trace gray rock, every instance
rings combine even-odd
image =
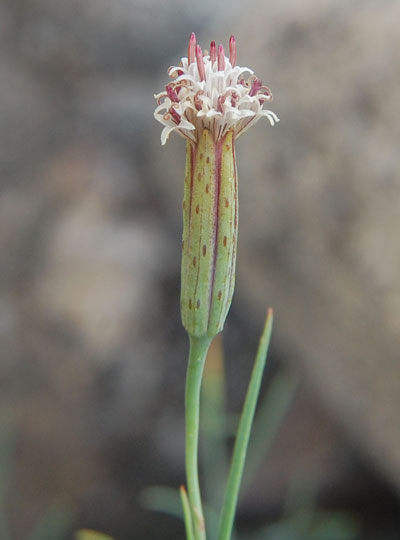
[[[397,412],[400,406],[398,349],[400,306],[398,230],[399,166],[396,156],[399,126],[394,112],[400,105],[400,59],[393,44],[398,41],[396,21],[400,14],[397,2],[389,2],[384,10],[376,3],[348,3],[346,9],[331,1],[322,4],[288,2],[270,13],[269,6],[258,6],[260,17],[243,24],[239,36],[240,58],[256,59],[257,70],[271,86],[276,99],[271,108],[281,116],[281,124],[266,133],[254,130],[238,143],[239,167],[241,179],[241,234],[238,293],[242,300],[263,312],[265,304],[273,305],[276,311],[275,338],[294,364],[300,362],[308,377],[337,420],[380,466],[398,487],[400,479],[400,434]],[[256,37],[250,41],[244,38],[250,31]]]

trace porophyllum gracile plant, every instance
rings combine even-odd
[[[235,148],[236,139],[262,117],[266,117],[272,126],[279,120],[275,113],[263,107],[272,100],[271,91],[247,68],[236,65],[237,53],[235,37],[231,36],[229,43],[229,59],[225,54],[223,47],[212,40],[209,53],[201,49],[193,32],[189,40],[187,57],[182,58],[179,66],[169,68],[170,81],[162,92],[155,96],[158,104],[154,113],[155,118],[164,125],[160,141],[165,144],[170,134],[175,131],[186,139],[186,165],[183,206],[183,226],[181,280],[181,310],[182,322],[189,336],[190,348],[186,384],[185,406],[186,418],[186,473],[188,492],[181,486],[181,495],[184,511],[187,540],[206,540],[206,526],[203,514],[198,472],[198,446],[200,390],[204,364],[211,341],[222,330],[231,304],[235,281],[238,217],[238,193]],[[259,347],[239,425],[219,523],[218,540],[230,540],[244,462],[268,347],[272,323],[272,313],[270,309]]]

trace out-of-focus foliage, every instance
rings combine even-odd
[[[317,510],[314,497],[317,486],[306,488],[298,478],[293,485],[286,502],[286,511],[280,520],[264,527],[249,535],[239,536],[234,532],[232,538],[239,540],[360,540],[360,525],[355,517],[343,511],[325,512]],[[227,434],[223,429],[216,431],[214,426],[226,426],[225,399],[225,380],[221,346],[219,339],[211,349],[207,360],[208,364],[205,372],[203,392],[203,421],[202,446],[206,458],[203,462],[204,485],[217,487],[219,493],[224,489],[228,464],[224,462],[226,455]],[[252,450],[249,454],[245,487],[251,485],[251,478],[257,471],[256,467],[266,455],[282,423],[294,396],[298,381],[284,373],[277,373],[272,380],[259,408],[252,441]],[[154,486],[143,491],[141,499],[146,508],[153,511],[164,512],[176,517],[183,519],[179,495],[176,489]],[[205,508],[208,536],[211,540],[217,540],[218,514],[221,500],[212,496],[209,500],[205,499]],[[217,465],[206,457],[211,455],[218,456]],[[208,490],[207,494],[214,494]]]
[[[292,519],[269,526],[246,538],[245,540],[360,540],[360,529],[358,524],[350,515],[343,513],[318,513],[314,516],[307,516],[304,521],[304,515],[300,512],[299,514],[292,517]]]
[[[113,538],[109,536],[102,533],[85,529],[87,530],[80,530],[76,535],[76,540],[114,540]]]

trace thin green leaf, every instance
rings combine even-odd
[[[272,309],[269,309],[267,318],[263,332],[260,341],[245,401],[242,412],[235,443],[231,465],[228,478],[220,521],[218,540],[230,540],[238,498],[239,491],[250,434],[253,421],[267,354],[271,335],[273,319]]]
[[[181,485],[180,491],[181,501],[183,510],[185,527],[187,540],[194,540],[193,524],[191,511],[188,496],[185,487]]]
[[[161,486],[154,486],[143,489],[140,496],[140,501],[143,507],[149,510],[154,511],[161,512],[179,519],[184,519],[180,494],[178,490],[173,488]],[[218,518],[214,510],[205,505],[204,510],[211,523],[217,522]]]

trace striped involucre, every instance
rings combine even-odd
[[[233,130],[229,132],[215,143],[208,129],[203,129],[197,144],[187,142],[187,150],[183,213],[183,232],[181,290],[181,307],[182,321],[185,328],[192,336],[200,337],[204,336],[213,337],[222,330],[232,299],[235,277],[238,212],[237,181]]]

